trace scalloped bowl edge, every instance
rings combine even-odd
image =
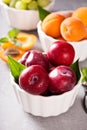
[[[21,89],[17,83],[15,83],[14,78],[13,79],[12,75],[10,75],[11,81],[11,83],[14,89],[14,91],[18,101],[21,105],[24,111],[28,113],[31,113],[32,115],[44,117],[55,116],[57,116],[67,111],[68,111],[68,110],[73,104],[75,100],[78,93],[79,88],[80,84],[80,80],[78,83],[72,90],[67,92],[60,95],[47,96],[45,97],[46,96],[37,95],[33,95],[28,93],[22,89]]]

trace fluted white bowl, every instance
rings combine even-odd
[[[32,30],[36,29],[38,21],[39,21],[39,14],[37,10],[18,10],[14,8],[12,8],[8,6],[4,3],[2,1],[0,2],[1,8],[1,9],[3,16],[6,20],[9,26],[10,25],[12,27],[22,30]],[[51,11],[53,8],[55,1],[56,0],[51,0],[51,3],[47,6],[45,8],[46,10]]]
[[[73,105],[75,100],[78,93],[79,88],[80,84],[80,80],[77,85],[75,85],[73,89],[60,95],[43,96],[39,95],[34,95],[27,92],[20,88],[18,84],[15,82],[13,77],[12,76],[11,74],[11,82],[12,86],[14,89],[15,94],[18,101],[22,107],[25,112],[33,114],[35,116],[47,117],[52,116],[57,116],[69,110],[69,108]]]

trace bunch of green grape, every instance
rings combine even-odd
[[[15,9],[22,10],[37,10],[38,6],[45,7],[50,4],[51,0],[4,0],[2,1],[10,7],[17,8]]]

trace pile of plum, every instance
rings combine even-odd
[[[72,90],[76,83],[76,75],[72,68],[70,66],[73,62],[75,55],[75,51],[72,45],[64,41],[56,41],[58,42],[54,42],[51,47],[50,47],[46,53],[43,53],[37,50],[30,50],[26,52],[20,60],[19,62],[26,66],[27,66],[22,72],[19,77],[19,86],[26,91],[32,94],[37,95],[45,95],[47,96],[51,94],[52,95],[62,94],[63,93]]]

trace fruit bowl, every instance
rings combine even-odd
[[[20,104],[25,112],[29,113],[35,116],[48,117],[53,116],[57,116],[67,111],[68,111],[68,110],[73,104],[75,100],[78,93],[79,88],[80,84],[80,80],[78,83],[73,89],[60,95],[44,96],[38,95],[34,95],[27,92],[20,88],[19,86],[14,80],[13,76],[10,74],[11,83],[15,93],[17,99]]]
[[[9,26],[10,25],[12,27],[22,30],[32,30],[36,29],[37,24],[39,20],[39,18],[38,11],[36,10],[20,10],[13,8],[12,8],[8,6],[4,3],[2,1],[0,2],[1,8],[1,9],[3,16],[6,20]],[[45,7],[46,10],[51,11],[55,2],[55,0],[51,0],[51,1],[49,5]]]
[[[43,51],[47,52],[48,48],[53,44],[53,42],[57,41],[60,39],[56,39],[52,37],[47,35],[42,29],[41,26],[42,22],[40,20],[37,25],[37,30],[41,44]],[[75,62],[78,58],[80,62],[81,61],[84,61],[87,57],[87,52],[85,48],[87,48],[87,43],[86,45],[87,41],[87,40],[82,40],[78,42],[71,42],[67,41],[71,44],[72,44],[73,48],[74,46],[75,52],[75,56],[74,60]],[[71,12],[73,11],[60,11],[57,13],[64,13],[62,14],[66,15]]]

